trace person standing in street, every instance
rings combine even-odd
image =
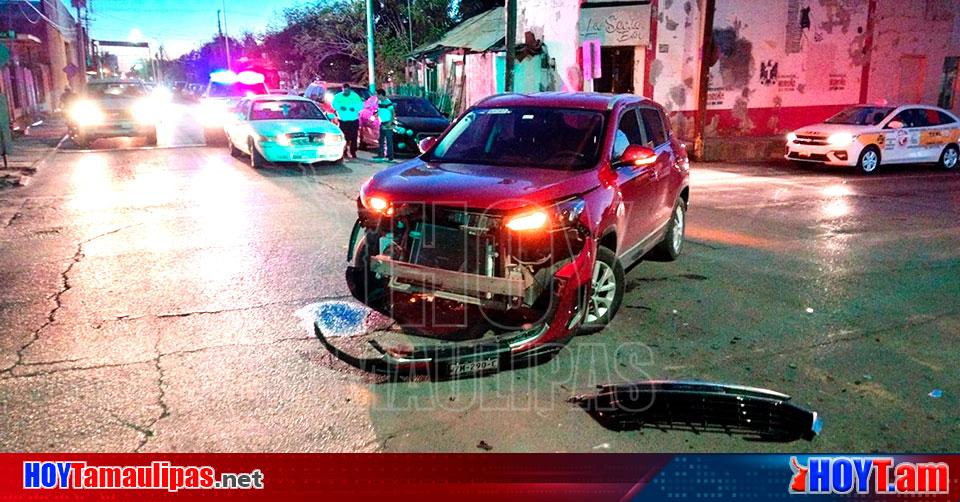
[[[377,156],[374,158],[385,158],[392,162],[394,159],[394,113],[395,107],[393,102],[387,98],[385,90],[379,89],[377,92],[379,125],[379,140]]]
[[[344,84],[343,90],[334,97],[332,105],[339,117],[340,123],[340,127],[346,137],[348,152],[348,156],[357,159],[359,124],[359,116],[364,104],[363,100],[357,93],[353,92],[350,84]]]

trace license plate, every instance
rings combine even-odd
[[[801,151],[797,153],[800,155],[798,156],[805,157],[809,157],[811,154],[808,152]]]
[[[499,354],[492,354],[487,356],[483,356],[478,358],[457,361],[450,363],[449,371],[451,376],[455,377],[459,376],[483,374],[490,372],[495,372],[499,371],[499,365],[500,359]]]

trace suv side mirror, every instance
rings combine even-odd
[[[616,163],[617,166],[624,166],[641,167],[651,165],[657,161],[657,153],[651,148],[639,145],[631,144],[625,150],[621,157]]]
[[[418,142],[418,147],[421,154],[426,152],[432,148],[436,143],[438,139],[436,136],[430,136],[422,139]]]
[[[904,123],[898,120],[892,120],[887,124],[887,128],[892,129],[900,129],[904,127]]]

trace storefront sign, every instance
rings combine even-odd
[[[630,5],[632,6],[614,7],[586,8],[581,9],[579,25],[581,39],[600,39],[602,46],[630,46],[647,45],[649,41],[650,5]]]

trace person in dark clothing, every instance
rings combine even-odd
[[[360,112],[363,108],[364,103],[359,94],[353,92],[349,84],[344,84],[342,91],[335,96],[332,102],[332,106],[336,111],[340,121],[340,127],[344,134],[348,145],[348,153],[353,158],[357,158],[359,125],[359,116]]]
[[[390,161],[394,161],[394,111],[395,105],[386,95],[386,91],[380,88],[377,92],[378,105],[379,131],[379,137],[378,152],[376,158],[386,158]]]
[[[66,111],[70,103],[74,97],[72,90],[68,87],[66,87],[60,97],[60,108],[65,111]]]

